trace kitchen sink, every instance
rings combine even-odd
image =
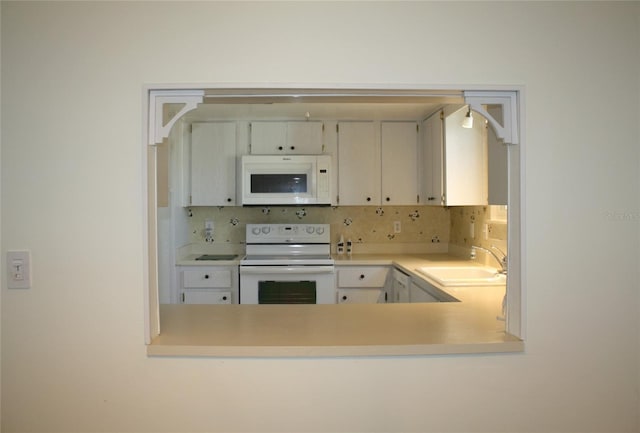
[[[471,286],[506,285],[506,275],[498,273],[496,269],[488,267],[476,266],[464,266],[436,267],[429,266],[415,269],[420,273],[430,278],[444,286]]]

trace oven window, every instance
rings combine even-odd
[[[258,304],[316,304],[316,281],[258,281]]]
[[[307,193],[307,174],[251,174],[251,193]]]

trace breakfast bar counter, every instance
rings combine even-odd
[[[478,286],[439,287],[461,302],[361,304],[299,305],[160,305],[160,333],[147,347],[147,354],[153,356],[274,357],[365,356],[413,355],[518,352],[524,351],[524,341],[505,332],[505,322],[500,320],[502,300],[505,293],[505,286]],[[451,265],[467,262],[444,255],[362,255],[336,260],[336,265],[392,265],[416,278],[426,278],[415,270],[428,264]]]

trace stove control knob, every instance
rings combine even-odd
[[[314,230],[314,227],[312,226],[307,226],[306,228],[306,232],[309,234],[313,234]]]
[[[259,227],[254,227],[252,228],[252,232],[255,236],[256,235],[260,234],[261,231]]]
[[[265,226],[261,228],[263,229],[261,230],[263,234],[268,234],[270,232],[270,228],[269,226]]]
[[[324,233],[324,229],[323,227],[319,227],[316,229],[316,233],[319,235],[322,235]]]

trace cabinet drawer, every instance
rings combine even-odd
[[[372,266],[370,267],[359,267],[343,269],[338,269],[338,287],[384,287],[388,272],[388,267],[383,267]]]
[[[227,269],[218,270],[204,269],[202,270],[187,270],[183,271],[183,288],[224,287],[231,287],[231,271]]]
[[[382,303],[386,303],[384,290],[380,288],[348,288],[346,289],[338,289],[337,293],[338,297],[338,303],[354,303],[359,304]]]
[[[232,298],[231,291],[219,290],[197,289],[190,290],[185,290],[183,298],[183,303],[188,304],[231,304]]]

